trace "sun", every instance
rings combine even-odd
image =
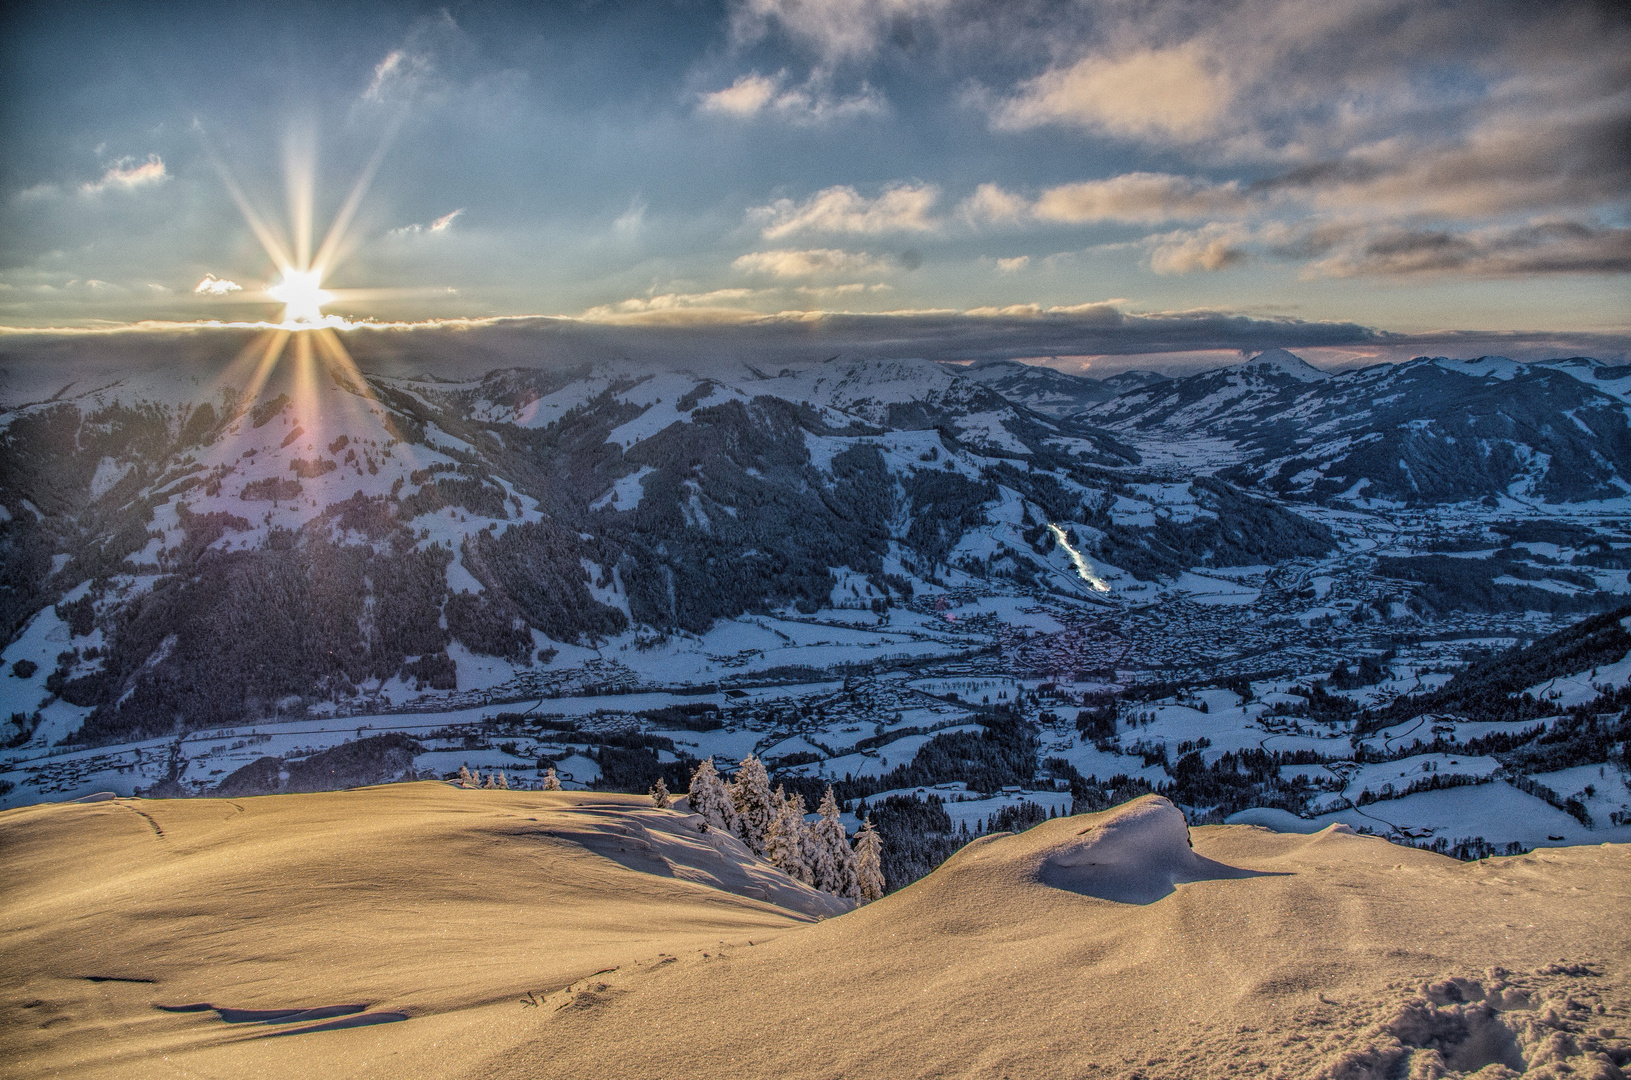
[[[341,316],[323,313],[324,307],[392,293],[396,290],[324,289],[324,280],[350,249],[347,232],[389,141],[385,138],[338,210],[320,244],[314,244],[313,219],[315,169],[307,139],[292,139],[286,170],[290,214],[289,229],[279,229],[251,202],[222,161],[214,160],[225,185],[269,259],[278,280],[253,297],[283,304],[281,321],[258,323],[265,331],[246,346],[229,372],[242,377],[241,390],[254,400],[286,355],[294,365],[294,391],[297,410],[315,420],[326,406],[318,392],[320,374],[325,374],[339,387],[362,399],[372,399],[372,392],[339,334],[354,325]]]
[[[335,299],[333,294],[321,288],[321,274],[319,270],[300,271],[292,269],[285,269],[280,282],[267,290],[268,294],[285,305],[283,323],[288,324],[308,324],[321,322],[323,318],[321,307]]]

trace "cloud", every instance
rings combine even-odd
[[[780,80],[753,73],[739,77],[730,87],[701,95],[701,108],[706,112],[713,112],[745,118],[756,114],[772,102],[778,93]]]
[[[797,124],[812,124],[859,116],[883,116],[889,111],[881,95],[863,82],[858,93],[846,98],[833,97],[813,79],[802,87],[783,88],[786,72],[770,77],[754,72],[740,77],[730,87],[700,95],[700,107],[702,111],[745,120],[764,115]]]
[[[1180,275],[1200,271],[1216,271],[1240,264],[1249,257],[1242,244],[1248,235],[1244,229],[1234,225],[1212,224],[1197,230],[1180,230],[1148,238],[1144,242],[1150,247],[1149,264],[1155,273],[1165,275]]]
[[[645,215],[648,207],[644,200],[637,196],[631,200],[627,210],[612,223],[614,231],[629,236],[636,234],[644,227]]]
[[[1135,172],[1107,179],[1066,184],[1044,191],[1030,211],[1039,220],[1076,224],[1105,221],[1148,222],[1201,217],[1241,211],[1249,206],[1237,183],[1213,184],[1203,180],[1162,173]]]
[[[1631,273],[1631,228],[1595,226],[1573,221],[1553,220],[1506,228],[1494,228],[1457,232],[1441,229],[1384,228],[1338,239],[1328,235],[1311,239],[1311,245],[1324,244],[1333,253],[1307,267],[1307,277],[1326,277],[1442,275],[1489,277],[1592,273]]]
[[[1004,223],[1044,222],[1077,225],[1106,222],[1145,223],[1244,214],[1262,206],[1266,197],[1248,195],[1237,181],[1217,182],[1163,173],[1135,172],[1109,178],[1064,184],[1044,190],[1034,202],[991,183],[983,183],[957,207],[956,216],[972,225]]]
[[[590,358],[648,363],[653,369],[706,372],[711,364],[806,365],[815,357],[839,354],[847,358],[912,356],[946,361],[1055,358],[1099,375],[1128,366],[1214,366],[1269,347],[1283,347],[1328,364],[1359,365],[1430,355],[1469,357],[1494,354],[1526,359],[1585,355],[1622,362],[1631,359],[1631,334],[1456,331],[1404,335],[1351,322],[1315,322],[1213,309],[1129,312],[1124,301],[1102,301],[1095,304],[1048,308],[1036,304],[978,314],[959,311],[898,312],[875,315],[796,311],[768,315],[698,307],[608,320],[533,316],[358,325],[339,332],[360,366],[369,373],[406,375],[429,372],[453,379],[477,376],[495,367],[576,364]],[[0,327],[8,351],[7,396],[19,400],[23,384],[48,394],[60,384],[61,340],[72,337],[84,368],[120,373],[175,366],[178,354],[198,363],[221,362],[235,355],[257,327],[157,322],[43,330]]]
[[[236,292],[242,291],[242,287],[234,281],[216,278],[213,274],[206,274],[204,278],[194,287],[193,292],[200,295],[221,296]]]
[[[406,55],[401,49],[390,51],[375,67],[372,80],[362,96],[367,100],[382,101],[384,97],[384,89],[389,82],[398,75],[399,71],[403,68]]]
[[[951,0],[739,0],[733,14],[733,29],[738,41],[752,42],[777,29],[817,56],[819,64],[829,66],[870,57],[888,40],[905,47],[910,45],[913,37],[912,24],[914,19],[934,16],[953,6]]]
[[[1030,214],[1030,205],[1024,198],[1006,191],[995,183],[982,183],[976,188],[975,192],[960,203],[955,213],[971,225],[993,223],[1016,222]]]
[[[1299,166],[1257,185],[1260,191],[1300,199],[1320,209],[1439,215],[1466,220],[1506,213],[1593,207],[1607,203],[1623,203],[1626,190],[1631,190],[1631,107],[1617,113],[1596,106],[1558,112],[1545,119],[1497,114],[1477,121],[1455,139],[1424,140],[1400,135],[1353,147],[1344,154]]]
[[[628,299],[587,309],[578,317],[591,322],[670,326],[738,323],[766,317],[766,313],[779,307],[785,308],[790,298],[799,297],[821,300],[887,292],[892,287],[883,283],[847,282],[841,284],[762,288],[728,288],[699,293],[666,293]]]
[[[1588,2],[1549,8],[1512,0],[1431,4],[1392,0],[1331,4],[1318,0],[1225,0],[1204,6],[1108,0],[1074,12],[1015,4],[1000,37],[992,32],[1002,16],[978,13],[987,45],[1042,64],[999,91],[974,88],[964,101],[988,111],[994,131],[1074,128],[1091,154],[1096,136],[1133,141],[1180,165],[1054,186],[1034,195],[983,184],[957,207],[956,216],[971,226],[1175,222],[1197,226],[1136,241],[1157,274],[1223,270],[1261,254],[1305,263],[1304,276],[1508,276],[1627,272],[1622,231],[1631,203],[1631,25],[1622,4]]]
[[[1078,19],[1052,15],[1037,21],[1052,40],[1010,46],[1060,58],[1001,92],[978,91],[969,100],[988,109],[994,129],[1017,131],[1051,125],[1133,140],[1190,157],[1201,173],[1236,168],[1243,207],[1200,205],[1196,217],[1280,210],[1377,218],[1405,215],[1492,226],[1501,215],[1623,215],[1631,182],[1631,26],[1622,3],[1585,2],[1557,7],[1506,0],[1428,4],[1397,0],[1331,4],[1316,0],[1228,0],[1203,6],[1110,1]]]
[[[940,228],[940,222],[929,216],[939,196],[939,189],[932,185],[900,185],[888,188],[875,199],[868,199],[848,185],[827,188],[799,204],[784,198],[769,205],[750,210],[747,218],[761,226],[763,238],[774,240],[800,233],[840,233],[873,235],[895,232],[932,232]]]
[[[996,259],[996,265],[1000,273],[1010,274],[1019,272],[1027,268],[1031,260],[1027,254],[1014,257]]]
[[[430,55],[398,49],[390,51],[375,67],[370,83],[362,95],[363,100],[375,103],[395,102],[411,96],[433,78],[437,70]]]
[[[672,293],[627,299],[611,304],[590,307],[579,318],[594,322],[640,321],[647,322],[691,322],[711,317],[719,321],[732,321],[757,314],[746,309],[743,305],[758,296],[764,295],[764,291],[745,288],[726,288],[703,293]]]
[[[1363,345],[1371,346],[1394,341],[1395,335],[1349,322],[1321,322],[1257,316],[1210,309],[1145,313],[1128,312],[1125,301],[1106,300],[1069,305],[1020,304],[967,309],[865,313],[822,311],[758,311],[752,305],[774,304],[787,297],[789,290],[736,288],[689,294],[673,293],[635,298],[588,309],[578,318],[588,323],[699,329],[714,327],[730,336],[719,339],[749,356],[773,357],[786,350],[806,357],[813,341],[822,348],[867,355],[916,356],[945,360],[1060,355],[1167,353],[1201,350]],[[801,295],[834,297],[879,290],[880,286],[847,285],[790,290]],[[653,339],[652,348],[668,347],[678,356],[688,348],[685,338]]]
[[[451,227],[454,221],[465,212],[464,208],[458,208],[434,220],[427,225],[415,223],[397,228],[389,231],[388,235],[395,237],[404,237],[421,234],[439,234],[447,232]]]
[[[374,104],[402,104],[437,88],[442,84],[441,67],[437,60],[459,52],[464,40],[456,21],[445,8],[433,15],[421,18],[413,23],[400,46],[391,50],[374,66],[369,84],[361,95],[361,100]]]
[[[1052,69],[1026,82],[996,108],[992,119],[998,128],[1017,130],[1058,123],[1096,129],[1115,135],[1195,138],[1216,130],[1219,119],[1226,114],[1232,95],[1229,81],[1196,43],[1187,43],[1178,47],[1142,49],[1113,57],[1087,56],[1066,67]]]
[[[145,161],[138,163],[132,158],[123,158],[105,172],[99,181],[83,183],[80,189],[84,195],[93,196],[108,190],[129,191],[162,183],[169,178],[164,162],[157,154],[150,154]]]
[[[791,279],[831,275],[876,275],[890,272],[893,268],[890,262],[862,252],[851,252],[835,249],[810,249],[806,250],[774,249],[744,254],[733,261],[733,268],[741,272]]]

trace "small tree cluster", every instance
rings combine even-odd
[[[544,779],[543,786],[543,790],[548,791],[559,791],[563,789],[553,766],[547,768]]]
[[[796,880],[820,890],[863,903],[881,897],[884,889],[881,867],[882,840],[868,821],[858,835],[854,849],[840,818],[840,806],[829,784],[818,808],[819,820],[807,824],[804,797],[796,792],[789,795],[781,785],[772,792],[767,771],[759,759],[751,755],[743,761],[729,784],[721,779],[711,759],[703,759],[692,778],[688,798],[691,811],[701,816],[708,825],[739,837],[753,853]]]
[[[487,774],[484,778],[479,768],[471,771],[466,764],[461,764],[458,777],[458,783],[461,788],[495,789],[510,790],[510,784],[502,770],[495,770]]]

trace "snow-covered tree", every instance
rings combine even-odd
[[[548,791],[561,791],[562,787],[553,766],[547,768],[544,779],[543,790]]]
[[[737,832],[737,815],[728,789],[718,774],[711,757],[706,757],[701,761],[690,782],[688,801],[692,812],[699,815],[712,827],[732,833]]]
[[[857,835],[854,848],[854,876],[859,900],[864,903],[881,898],[884,894],[885,884],[881,866],[882,839],[867,817]]]
[[[659,777],[650,792],[655,808],[666,809],[671,807],[673,801],[663,779]]]
[[[802,852],[804,865],[809,869],[809,876],[805,883],[814,886],[816,881],[816,868],[820,858],[821,845],[817,837],[816,830],[810,823],[805,822],[801,837]],[[801,795],[799,795],[799,808],[802,818],[805,811]]]
[[[754,854],[764,857],[767,831],[779,812],[779,803],[770,787],[768,774],[762,762],[753,754],[742,761],[730,787],[730,795],[738,817],[737,834]]]
[[[777,815],[766,832],[766,860],[791,877],[806,884],[813,884],[812,870],[805,857],[808,829],[804,820],[804,805],[802,796],[796,793],[790,797],[786,796],[782,787],[778,785],[774,797],[779,804]]]
[[[475,786],[472,776],[466,764],[461,764],[459,772],[459,784],[461,787],[468,788]]]
[[[855,877],[854,855],[848,842],[847,833],[839,816],[840,812],[833,788],[829,785],[818,808],[820,819],[814,826],[815,842],[817,850],[816,862],[812,869],[815,888],[841,896],[858,896]]]
[[[499,770],[496,774],[495,785],[498,789],[509,790],[510,785],[503,771]]]
[[[495,778],[496,774],[490,771],[481,786],[484,789],[496,789],[498,785]],[[479,777],[479,768],[476,773]]]

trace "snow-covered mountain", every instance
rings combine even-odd
[[[1083,415],[1146,447],[1188,442],[1207,446],[1212,466],[1231,480],[1289,497],[1323,502],[1381,500],[1398,504],[1440,504],[1484,500],[1499,506],[1518,500],[1576,503],[1623,499],[1631,489],[1631,429],[1627,409],[1631,370],[1582,357],[1523,364],[1495,356],[1463,361],[1427,357],[1330,375],[1281,350],[1272,350],[1247,363],[1149,386],[1088,408]]]
[[[62,722],[91,740],[205,727],[317,700],[337,705],[511,681],[561,652],[644,631],[699,633],[746,612],[827,607],[895,604],[981,552],[1016,551],[997,568],[1033,575],[1031,559],[1053,560],[1063,589],[1090,588],[1029,514],[1076,522],[1105,500],[1098,470],[1135,464],[1138,455],[1098,428],[1043,416],[939,365],[921,361],[826,362],[771,374],[756,369],[648,370],[612,363],[557,370],[505,369],[471,381],[352,375],[330,366],[289,361],[264,378],[239,362],[201,379],[163,370],[64,391],[0,416],[0,534],[6,574],[0,617],[7,643],[31,633],[24,674],[4,686],[25,731],[38,728],[42,701],[81,710]]]
[[[1073,375],[1044,366],[1005,360],[988,360],[975,363],[961,370],[966,377],[988,387],[1008,400],[1053,417],[1071,416],[1090,406],[1144,386],[1166,381],[1167,377],[1151,371],[1130,370],[1102,379]]]
[[[1269,376],[1284,376],[1303,382],[1320,382],[1330,377],[1328,373],[1313,366],[1285,349],[1275,348],[1260,353],[1243,365],[1244,369],[1252,373]]]
[[[1573,501],[1624,491],[1626,371],[1583,359],[1536,365],[1428,360],[1325,377],[1286,353],[1180,380],[1117,377],[1136,387],[1070,416],[1041,412],[1039,389],[1073,378],[1021,365],[954,368],[924,361],[828,360],[768,371],[747,363],[640,365],[619,361],[496,369],[474,377],[360,375],[310,357],[268,367],[249,337],[222,332],[222,362],[203,363],[208,336],[191,339],[188,364],[163,363],[161,343],[141,342],[154,361],[121,377],[100,341],[82,362],[59,344],[33,382],[6,372],[22,401],[0,415],[0,626],[6,642],[0,700],[15,745],[150,738],[268,716],[371,713],[420,703],[505,700],[615,688],[712,686],[774,668],[819,674],[1013,646],[1004,627],[1072,625],[1088,642],[1111,639],[1076,624],[1102,615],[1149,620],[1181,602],[1260,605],[1263,617],[1232,637],[1243,654],[1285,646],[1323,619],[1430,618],[1464,605],[1481,612],[1601,610],[1625,585],[1613,522],[1545,526],[1562,538],[1546,563],[1519,550],[1478,566],[1474,585],[1392,550],[1386,589],[1342,563],[1396,523],[1332,513],[1329,503],[1382,514],[1404,501],[1463,503],[1471,543],[1491,545],[1516,495]],[[1227,654],[1204,618],[1140,638],[1139,664],[1192,665]],[[807,640],[750,620],[851,612],[870,628]],[[1316,563],[1353,584],[1351,608],[1333,608],[1308,581]],[[1071,663],[1106,670],[1127,647],[1069,645]],[[1272,588],[1235,583],[1228,568],[1275,575],[1292,566]],[[1200,445],[1206,453],[1176,475],[1171,449]],[[1053,615],[1026,614],[1039,601],[1063,606]],[[986,604],[966,621],[941,611]],[[1467,502],[1495,494],[1503,510]]]

